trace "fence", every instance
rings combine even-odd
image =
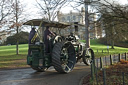
[[[97,54],[98,52],[105,53],[109,53],[109,49],[105,49],[99,50],[97,48]]]
[[[128,85],[128,79],[127,81],[128,77],[128,73],[124,72],[119,72],[118,70],[115,74],[114,71],[112,72],[106,72],[105,66],[106,67],[110,65],[112,65],[118,62],[120,62],[121,59],[127,60],[128,58],[127,53],[123,53],[125,54],[117,54],[108,56],[102,57],[95,59],[91,65],[91,79],[93,83],[93,85],[108,85],[107,82],[110,82],[107,77],[110,76],[111,73],[113,73],[116,77],[113,76],[112,80],[111,78],[111,82],[112,84],[110,85]],[[100,69],[101,71],[102,69],[101,73],[98,73]],[[101,81],[103,82],[98,82]]]

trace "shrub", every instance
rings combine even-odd
[[[123,59],[121,59],[120,62],[122,64],[128,64],[128,61],[127,61]]]
[[[29,33],[27,32],[23,32],[23,31],[19,33],[12,36],[7,37],[7,39],[5,43],[8,44],[12,44],[12,45],[16,44],[17,39],[19,42],[19,44],[27,44],[28,43],[28,39]]]

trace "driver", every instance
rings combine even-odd
[[[31,44],[35,44],[36,38],[32,43],[32,40],[34,36],[36,33],[35,29],[37,29],[33,27],[30,32],[29,35],[28,44],[30,45]],[[31,52],[30,48],[28,48],[28,56],[30,56]]]
[[[44,40],[45,48],[45,52],[48,53],[49,51],[49,42],[50,36],[53,36],[51,35],[55,36],[55,34],[49,30],[49,26],[47,26],[45,31],[44,32]]]

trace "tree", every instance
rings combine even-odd
[[[90,48],[90,41],[89,28],[89,19],[88,8],[88,4],[91,3],[87,0],[84,0],[85,10],[85,26],[86,38],[86,48]]]
[[[128,32],[128,27],[127,29],[128,23],[128,6],[119,5],[119,4],[112,2],[114,3],[111,3],[106,0],[103,0],[107,3],[100,3],[100,6],[96,9],[101,13],[101,17],[100,20],[104,26],[107,40],[107,42],[110,42],[113,49],[114,49],[114,42],[120,40],[124,40],[128,39],[127,35],[126,35]]]
[[[89,23],[90,23],[89,19],[88,6],[89,6],[91,1],[89,0],[74,0],[74,1],[76,4],[76,6],[74,6],[78,11],[77,7],[82,6],[83,5],[85,9],[85,33],[86,39],[85,37],[86,43],[86,48],[90,48],[90,36]]]
[[[0,0],[0,29],[4,23],[5,24],[8,20],[7,21],[7,17],[12,13],[12,9],[11,8],[13,4],[12,5],[12,0]]]
[[[43,17],[49,20],[54,21],[57,16],[57,12],[60,11],[61,8],[67,5],[69,0],[36,0],[37,4],[37,6],[41,9],[40,12],[42,16]]]
[[[13,11],[11,15],[12,15],[11,20],[10,19],[11,24],[10,28],[15,30],[17,35],[21,29],[20,27],[22,26],[23,20],[24,18],[22,16],[24,11],[23,10],[24,8],[19,0],[14,0],[13,2],[13,6],[12,7]],[[19,42],[19,38],[17,38],[16,41],[17,41],[16,48],[16,53],[18,56],[19,52],[18,46]],[[24,15],[24,17],[25,17],[25,16]]]
[[[7,33],[8,35],[10,32],[10,30],[7,26],[6,28],[8,21],[9,23],[9,19],[8,18],[12,12],[13,11],[12,8],[13,3],[12,0],[0,0],[0,32],[3,34],[0,34],[0,37],[3,36]],[[4,34],[4,32],[5,32],[5,33]]]
[[[23,7],[19,0],[1,0],[0,3],[0,29],[1,27],[0,32],[5,32],[6,33],[7,31],[7,35],[11,34],[12,32],[16,32],[18,34],[21,30],[20,26],[21,28],[22,22],[26,19],[22,18],[26,16],[23,16]],[[18,45],[18,39],[20,38],[15,39],[17,40],[16,50],[16,54],[19,54]],[[4,34],[2,35],[0,35],[1,36],[6,35]]]

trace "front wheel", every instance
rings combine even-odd
[[[89,66],[90,64],[91,66],[91,64],[94,59],[94,54],[93,50],[89,48],[89,49],[84,50],[83,53],[82,58],[84,63]]]

